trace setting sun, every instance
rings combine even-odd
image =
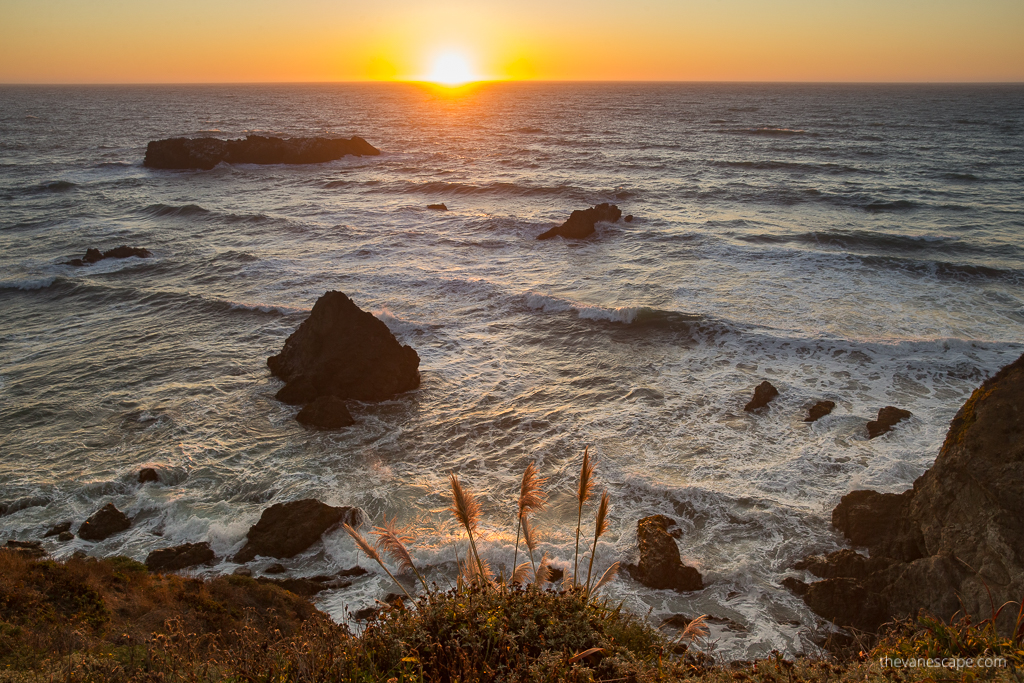
[[[434,59],[432,67],[425,80],[436,83],[449,86],[461,85],[477,79],[464,55],[456,52],[446,52],[439,55]]]

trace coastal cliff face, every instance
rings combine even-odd
[[[955,416],[933,467],[916,480],[912,489],[901,494],[882,494],[872,491],[855,491],[843,497],[833,513],[833,523],[853,544],[867,547],[871,557],[851,560],[850,551],[840,551],[823,558],[809,558],[797,566],[827,579],[811,584],[803,598],[816,613],[841,625],[872,631],[892,617],[910,616],[922,608],[945,620],[960,610],[984,619],[1006,601],[1020,601],[1024,595],[1024,355],[978,387]],[[1012,622],[1014,616],[1005,611],[1002,618]]]

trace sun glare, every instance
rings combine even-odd
[[[448,86],[455,86],[467,83],[476,79],[467,59],[461,53],[447,52],[436,56],[431,69],[425,80],[435,83]]]

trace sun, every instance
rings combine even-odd
[[[467,59],[463,54],[451,51],[439,54],[433,61],[432,67],[425,80],[435,83],[448,86],[459,86],[477,79]]]

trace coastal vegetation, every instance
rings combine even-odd
[[[611,498],[604,492],[597,507],[588,559],[577,541],[572,575],[563,577],[559,591],[547,587],[552,576],[546,555],[537,562],[529,515],[544,508],[543,480],[531,463],[524,473],[516,508],[517,538],[523,536],[529,560],[497,576],[479,554],[475,535],[482,511],[473,494],[452,473],[452,513],[465,530],[469,546],[455,586],[445,591],[425,580],[407,546],[414,539],[391,520],[373,529],[373,545],[354,526],[343,524],[360,549],[386,571],[406,595],[382,604],[358,630],[333,621],[306,600],[274,584],[235,574],[210,579],[150,572],[145,565],[127,558],[74,557],[62,563],[41,559],[22,549],[0,550],[0,681],[267,681],[668,681],[688,679],[719,683],[783,683],[842,681],[1024,681],[1024,607],[1019,608],[1011,634],[997,631],[998,614],[975,625],[967,617],[947,623],[926,615],[888,625],[880,638],[835,639],[814,655],[788,658],[779,653],[754,662],[717,663],[703,616],[690,620],[673,638],[636,615],[599,597],[598,590],[617,574],[617,561],[596,581],[592,572],[598,539],[607,528]],[[594,492],[594,464],[585,451],[576,494],[578,506],[577,540],[584,534],[582,511]],[[422,590],[417,597],[397,575],[414,574]],[[393,573],[385,558],[398,565]]]

